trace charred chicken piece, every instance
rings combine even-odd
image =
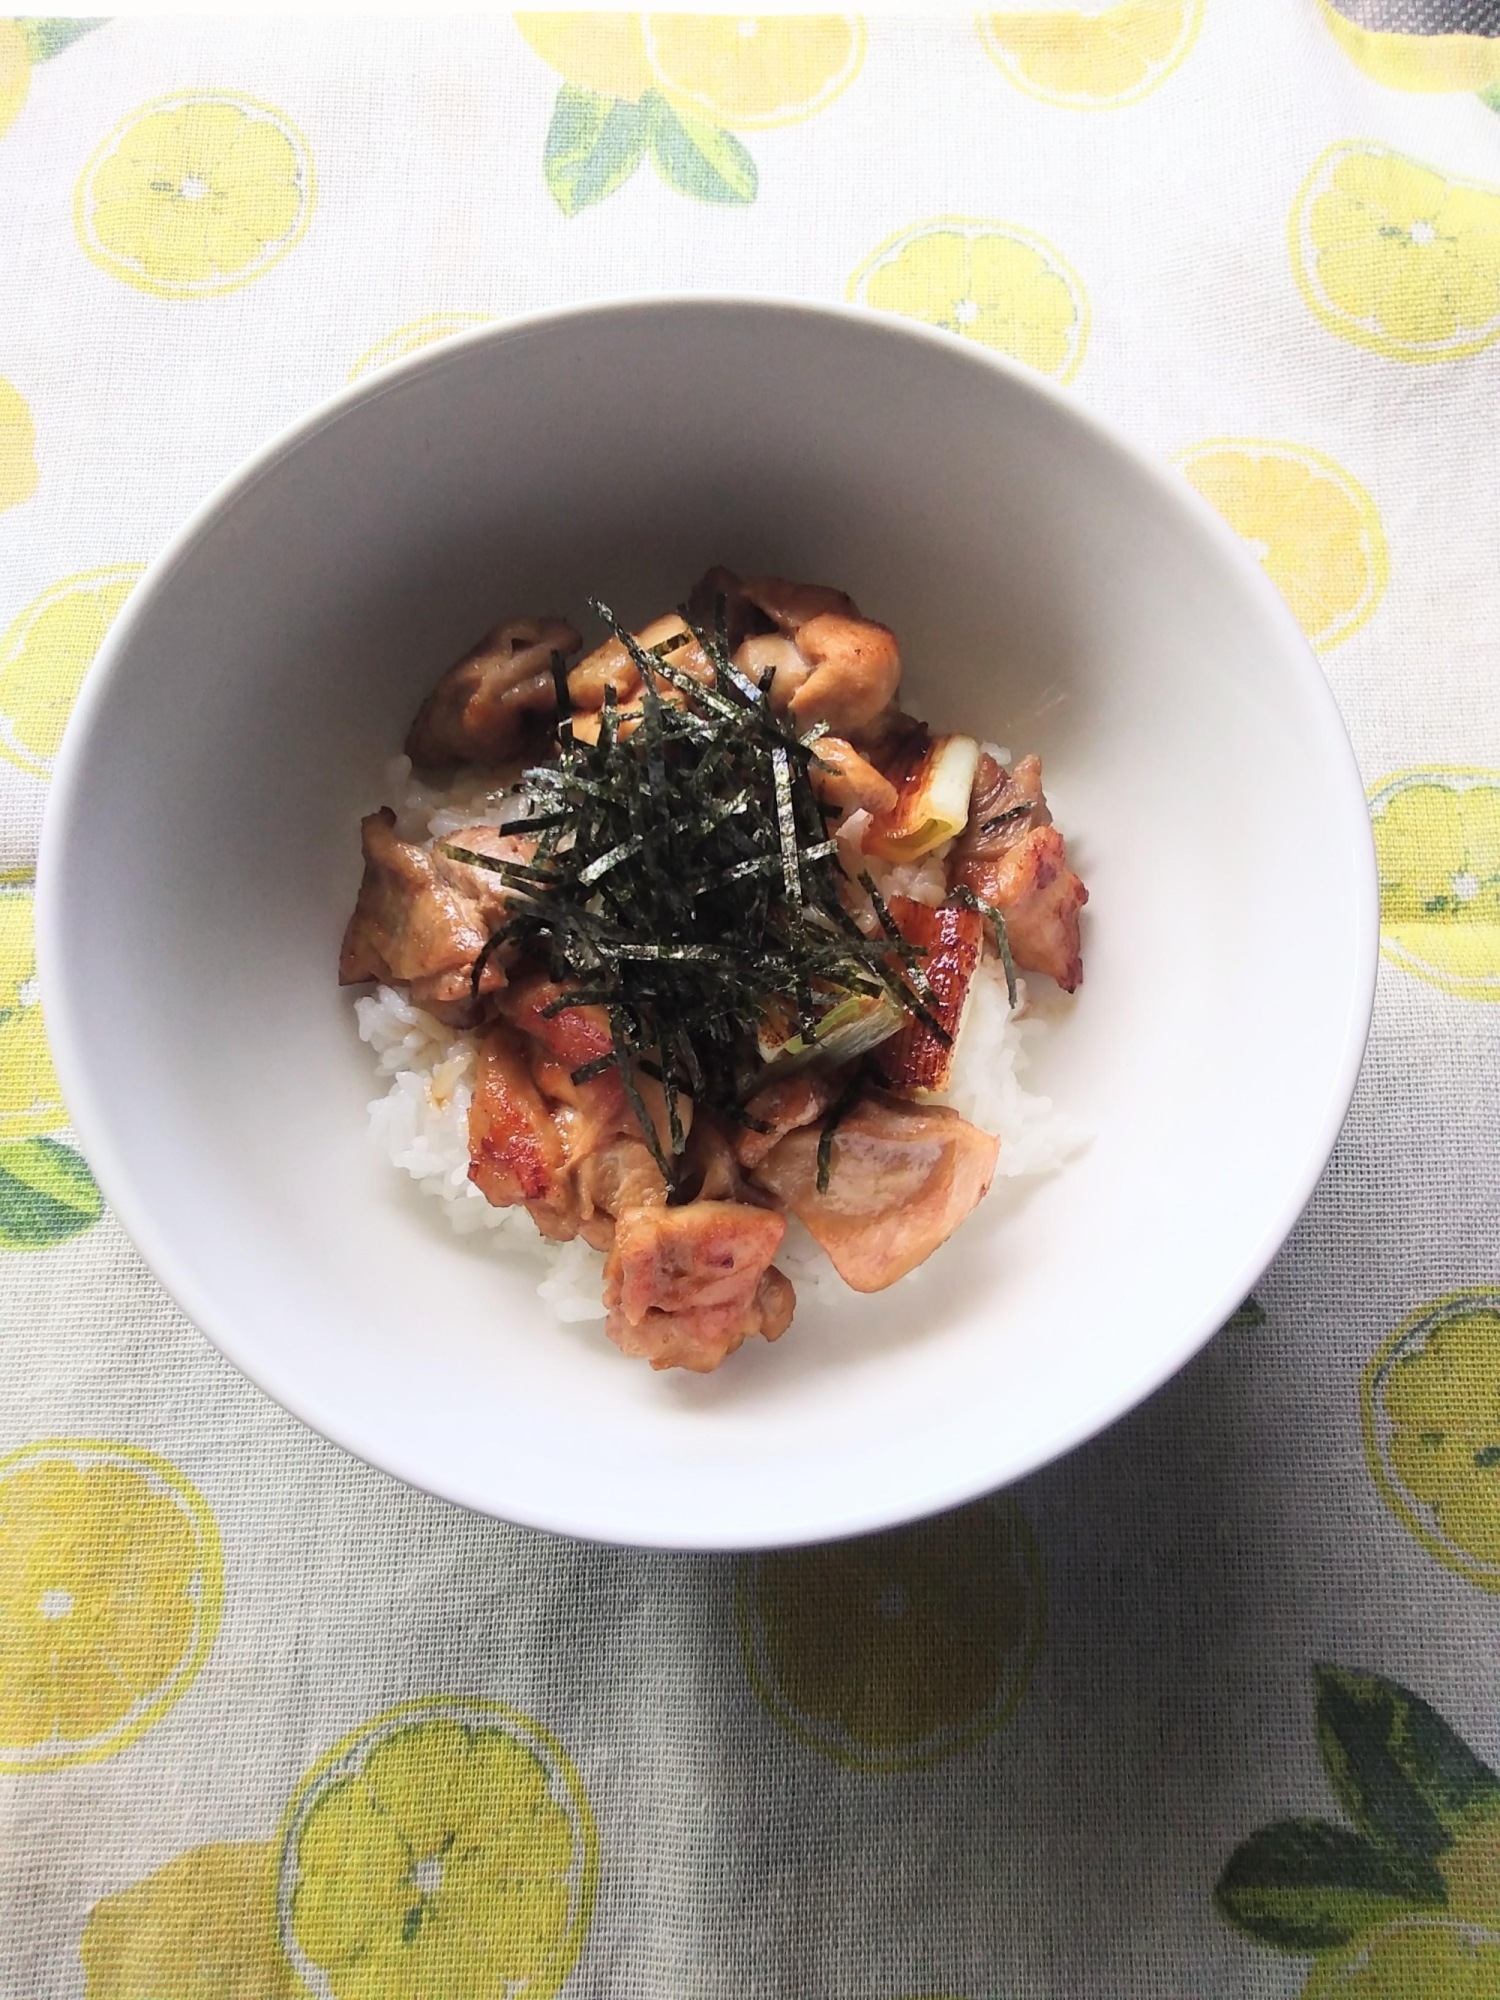
[[[962,885],[1003,913],[1011,952],[1018,969],[1049,974],[1065,992],[1075,991],[1083,976],[1079,913],[1089,897],[1084,883],[1068,865],[1065,841],[1052,822],[1042,788],[1040,759],[1025,757],[1009,773],[986,753],[980,757],[974,783],[968,824],[949,857],[949,886]]]
[[[430,768],[461,761],[498,766],[512,760],[555,712],[556,694],[552,670],[553,653],[566,658],[581,649],[581,639],[571,626],[558,618],[516,619],[498,625],[441,679],[421,706],[408,734],[405,749],[415,765]]]

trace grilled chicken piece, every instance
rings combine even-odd
[[[1088,900],[1087,887],[1068,866],[1065,841],[1053,824],[1042,789],[1040,760],[1031,755],[1007,772],[986,753],[980,758],[971,799],[969,824],[949,856],[949,885],[963,885],[1003,912],[1013,959],[1019,969],[1049,974],[1067,992],[1075,991],[1083,976],[1078,913]]]
[[[373,980],[408,985],[413,1001],[459,1027],[473,1020],[471,971],[492,930],[503,920],[506,892],[500,877],[489,871],[456,863],[396,836],[394,811],[384,807],[361,822],[365,869],[355,909],[345,932],[338,970],[341,985]],[[528,860],[535,844],[479,827],[463,835],[461,841],[498,857]],[[498,956],[488,961],[479,987],[482,996],[504,987],[505,972]]]
[[[577,1229],[594,1248],[607,1251],[612,1247],[615,1233],[614,1218],[626,1209],[665,1205],[667,1197],[666,1185],[648,1146],[640,1138],[619,1137],[580,1159],[574,1176],[577,1193]]]
[[[569,1161],[580,1160],[613,1136],[640,1137],[639,1124],[616,1066],[580,1083],[573,1083],[572,1072],[614,1049],[606,1011],[600,1006],[566,1007],[548,1016],[547,1007],[562,998],[567,990],[538,972],[519,979],[497,1003],[508,1020],[529,1038],[528,1050],[534,1076],[562,1130]],[[637,1088],[664,1149],[669,1145],[669,1126],[661,1084],[638,1072]],[[678,1112],[681,1127],[690,1135],[693,1119],[693,1100],[679,1093]]]
[[[813,791],[822,805],[840,811],[863,810],[873,815],[889,813],[897,805],[897,787],[846,741],[830,734],[817,742],[809,769],[809,776]]]
[[[800,584],[776,577],[756,577],[745,581],[744,593],[794,645],[808,672],[786,695],[786,709],[801,729],[825,720],[834,733],[858,745],[863,732],[876,731],[894,701],[900,675],[900,659],[895,637],[888,627],[862,617],[854,601],[844,593],[824,586]]]
[[[606,689],[611,687],[622,707],[636,703],[642,689],[642,676],[629,650],[619,638],[613,636],[571,669],[568,678],[569,697],[575,709],[592,712],[603,707]],[[678,614],[672,613],[651,622],[635,635],[638,645],[648,653],[658,651],[674,671],[710,686],[714,670],[690,628]],[[657,680],[658,692],[667,700],[682,698],[664,677]]]
[[[694,628],[712,637],[716,635],[719,607],[722,602],[726,648],[732,658],[748,636],[771,630],[771,619],[749,600],[739,576],[722,566],[713,566],[695,585],[689,597],[687,616]]]
[[[488,1028],[478,1047],[476,1081],[469,1113],[470,1178],[494,1207],[525,1204],[533,1211],[567,1210],[570,1198],[562,1137],[532,1076],[521,1036],[501,1021]],[[544,1227],[545,1215],[537,1221],[544,1234],[571,1236],[577,1229]]]
[[[769,1130],[761,1131],[749,1126],[741,1127],[735,1134],[734,1148],[739,1164],[747,1170],[754,1170],[788,1133],[818,1121],[842,1093],[848,1072],[844,1069],[811,1066],[769,1083],[749,1098],[743,1109]]]
[[[951,1039],[946,1045],[923,1020],[913,1018],[893,1037],[874,1051],[874,1060],[893,1089],[904,1095],[938,1094],[947,1089],[952,1067],[953,1053],[972,976],[982,956],[985,924],[980,913],[950,903],[938,908],[899,895],[890,899],[889,910],[903,936],[926,953],[921,963],[931,994],[927,1006]]]
[[[537,717],[549,717],[555,712],[556,694],[551,662],[554,652],[566,658],[579,650],[583,642],[573,628],[558,618],[516,619],[497,626],[441,678],[419,710],[406,739],[406,752],[418,766],[432,767],[460,761],[499,766],[517,755]]]
[[[605,1302],[609,1310],[607,1333],[625,1353],[649,1359],[656,1368],[682,1366],[699,1373],[710,1371],[754,1333],[776,1339],[789,1323],[796,1296],[783,1276],[769,1267],[786,1229],[784,1218],[773,1211],[730,1201],[698,1200],[680,1207],[650,1206],[622,1209],[616,1219],[614,1242],[605,1265]]]
[[[817,1192],[817,1160],[821,1126],[803,1127],[785,1136],[755,1171],[755,1178],[795,1213],[826,1251],[842,1277],[855,1291],[872,1292],[885,1288],[919,1265],[958,1227],[989,1189],[999,1145],[948,1107],[911,1105],[879,1089],[870,1089],[839,1124],[832,1142],[830,1179],[826,1194]]]

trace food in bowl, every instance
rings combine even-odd
[[[557,616],[502,623],[438,681],[415,718],[392,776],[429,775],[362,821],[364,876],[340,952],[340,982],[379,988],[356,1004],[361,1032],[394,1080],[371,1119],[395,1163],[443,1194],[455,1228],[532,1226],[555,1260],[539,1290],[567,1317],[599,1316],[626,1355],[706,1373],[755,1335],[775,1341],[793,1319],[797,1279],[879,1292],[914,1271],[974,1213],[997,1173],[1050,1170],[1077,1141],[1075,1129],[1019,1086],[1027,972],[1073,994],[1082,979],[1080,912],[1088,897],[1046,804],[1040,763],[959,734],[936,734],[901,708],[898,640],[838,589],[712,569],[678,610],[632,632],[595,601],[610,636],[583,658],[579,632]]]

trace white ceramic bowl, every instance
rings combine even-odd
[[[263,451],[198,513],[140,585],[92,671],[68,733],[53,793],[38,902],[45,1007],[65,1093],[102,1187],[162,1280],[215,1343],[278,1402],[351,1451],[437,1494],[521,1522],[609,1541],[706,1548],[817,1539],[900,1521],[1011,1481],[1114,1419],[1180,1366],[1240,1302],[1300,1212],[1345,1114],[1367,1031],[1378,939],[1373,858],[1362,787],[1321,670],[1253,558],[1181,482],[1036,376],[959,339],[858,310],[702,297],[632,302],[526,318],[420,355],[347,391]],[[421,695],[476,634],[503,613],[575,608],[594,590],[631,616],[655,612],[711,561],[839,583],[901,636],[909,703],[934,721],[1042,753],[1053,807],[1090,889],[1082,992],[1033,1081],[1094,1129],[1090,1149],[1054,1178],[1000,1190],[914,1282],[799,1319],[775,1348],[755,1341],[713,1376],[659,1375],[618,1355],[596,1323],[560,1328],[538,1305],[534,1271],[472,1252],[366,1139],[373,1066],[334,978],[339,938],[360,872],[357,825]]]

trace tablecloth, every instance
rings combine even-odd
[[[1068,13],[1034,4],[974,18],[600,16],[0,21],[0,1846],[0,1992],[17,2000],[499,2000],[776,2000],[1147,2000],[1473,2000],[1500,1994],[1500,887],[1500,465],[1500,8],[1488,0],[1125,0]],[[30,948],[31,879],[47,781],[70,700],[107,625],[169,530],[253,448],[341,384],[452,331],[523,308],[662,287],[736,288],[868,301],[1019,355],[1177,463],[1253,546],[1319,649],[1367,779],[1382,876],[1383,959],[1373,1041],[1348,1128],[1293,1238],[1227,1328],[1182,1375],[1111,1432],[1000,1497],[864,1543],[736,1559],[641,1555],[528,1534],[425,1498],[312,1437],[222,1362],[153,1281],[98,1196],[50,1071]]]

